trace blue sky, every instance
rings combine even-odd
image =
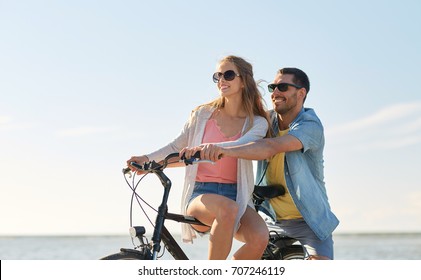
[[[383,1],[152,1],[22,1],[0,0],[0,235],[55,234],[127,234],[130,193],[119,171],[130,156],[149,152],[167,143],[178,134],[193,108],[216,97],[218,92],[211,78],[219,58],[231,54],[242,56],[253,64],[256,79],[271,81],[279,68],[291,66],[303,69],[310,76],[311,88],[305,106],[314,108],[324,123],[326,135],[325,162],[326,185],[332,208],[342,222],[336,232],[372,232],[421,231],[421,194],[419,170],[421,163],[421,92],[416,82],[421,75],[420,1],[406,1],[388,3]],[[168,170],[174,184],[169,211],[178,212],[184,170]],[[152,203],[160,201],[161,188],[151,175],[145,182],[145,195]],[[267,104],[271,108],[269,93],[264,93]]]

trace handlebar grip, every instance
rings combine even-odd
[[[195,162],[199,161],[200,159],[200,151],[196,151],[198,152],[194,152],[196,153],[194,154],[188,159],[186,158],[184,154],[183,155],[180,159],[187,165],[191,165]]]
[[[139,163],[134,162],[130,162],[130,166],[131,165],[136,168],[142,170],[144,170],[144,166],[142,165],[137,164]]]
[[[195,154],[191,156],[191,159],[199,159],[200,161],[200,151],[196,151],[198,152],[195,152]],[[182,155],[181,160],[186,160],[184,153],[183,156]]]

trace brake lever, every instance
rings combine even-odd
[[[124,168],[123,167],[122,171],[124,175],[127,175],[127,173],[129,178],[133,177],[132,176],[132,173],[130,168],[128,167]]]

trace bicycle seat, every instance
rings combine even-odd
[[[254,195],[262,199],[270,199],[275,197],[280,196],[285,194],[285,190],[284,186],[280,185],[270,185],[268,186],[255,186],[254,189],[253,195]]]

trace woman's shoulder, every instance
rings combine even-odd
[[[267,126],[269,125],[267,119],[265,117],[257,115],[254,115],[254,119],[253,121],[255,125],[263,126]]]
[[[192,114],[199,115],[208,113],[212,113],[214,110],[214,108],[206,104],[204,105],[200,105],[195,108],[192,110]]]
[[[215,109],[208,105],[200,105],[192,110],[191,113],[190,117],[191,119],[204,118],[209,118],[212,113],[214,110]]]
[[[254,115],[254,120],[256,121],[263,122],[261,121],[266,121],[268,120],[264,117],[259,115]]]

